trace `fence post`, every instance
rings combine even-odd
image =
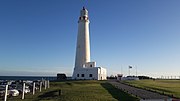
[[[24,95],[25,91],[25,83],[23,83],[22,94],[22,99],[24,99],[25,93]]]
[[[47,87],[47,83],[45,79],[44,83],[45,91]]]
[[[33,82],[33,96],[35,93],[35,82]]]
[[[42,82],[40,82],[40,91],[41,93],[42,83]]]
[[[59,91],[59,96],[62,95],[62,90],[60,88],[59,90],[58,93]]]
[[[50,83],[48,79],[47,83],[48,82],[48,86],[47,84],[48,88],[50,88],[50,84],[49,83]]]
[[[4,101],[7,101],[7,96],[8,88],[8,84],[7,86],[6,84],[5,89]]]

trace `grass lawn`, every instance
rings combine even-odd
[[[137,87],[148,89],[159,92],[160,93],[164,92],[164,94],[172,95],[173,93],[173,96],[180,98],[180,80],[139,80],[137,81],[124,81],[124,83],[129,83],[127,84],[133,85]]]
[[[35,95],[29,94],[25,95],[25,99],[23,100],[21,100],[20,96],[18,97],[7,98],[10,101],[137,101],[138,99],[132,96],[117,89],[110,84],[105,81],[86,80],[84,81],[75,81],[57,82],[51,82],[50,88],[41,92],[37,92]],[[62,95],[59,96],[58,93],[59,95],[58,90],[61,89],[62,91]]]

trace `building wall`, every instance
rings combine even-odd
[[[98,77],[99,79],[97,80],[106,80],[107,78],[107,72],[105,68],[99,67],[97,68],[99,68],[98,71]]]
[[[106,75],[107,77],[106,73],[106,69],[105,69],[101,67],[90,67],[88,68],[75,68],[74,71],[72,79],[84,79],[88,80],[86,79],[97,80],[106,80]],[[89,76],[92,75],[92,77]],[[79,78],[78,76],[79,74]]]

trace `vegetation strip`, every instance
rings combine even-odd
[[[136,87],[147,90],[154,92],[155,92],[168,96],[175,98],[180,98],[180,80],[140,80],[138,81],[123,81],[123,83]]]
[[[35,95],[29,94],[26,95],[24,100],[23,100],[19,97],[12,97],[8,99],[11,101],[135,101],[140,100],[116,88],[110,84],[105,81],[86,80],[81,80],[83,81],[70,81],[56,82],[52,82],[50,83],[51,87],[50,89],[42,90],[42,92],[37,92]],[[60,90],[60,94],[59,92]]]

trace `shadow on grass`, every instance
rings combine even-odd
[[[110,84],[108,83],[101,83],[101,86],[105,88],[112,96],[114,98],[118,100],[119,101],[138,101],[138,98],[134,97],[129,94],[122,91],[116,88]]]
[[[55,90],[47,92],[42,95],[40,95],[37,97],[41,99],[42,98],[51,98],[59,96],[59,91],[58,90]]]
[[[72,86],[72,83],[68,82],[66,82],[67,85]]]

